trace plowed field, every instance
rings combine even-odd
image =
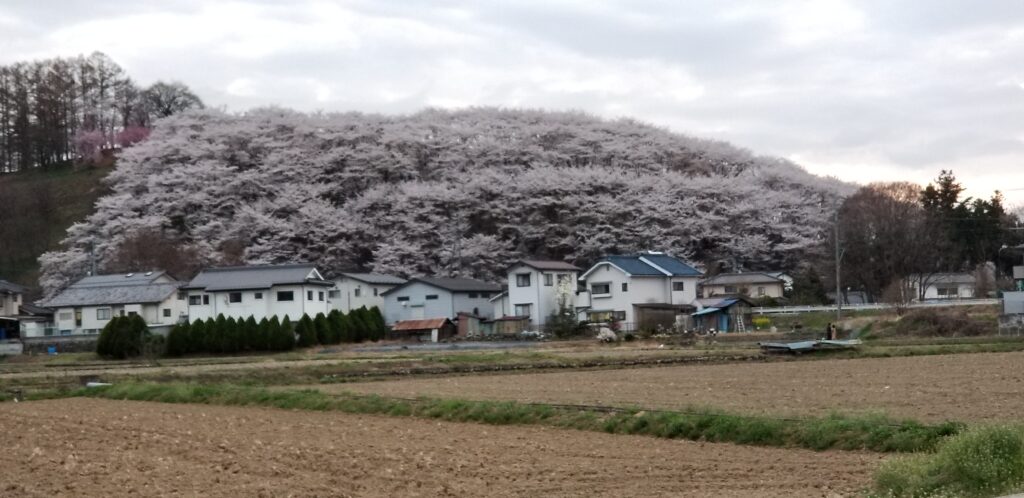
[[[707,406],[743,412],[793,416],[826,414],[833,411],[848,413],[876,412],[928,421],[955,420],[966,421],[1019,419],[1024,412],[1024,352],[942,355],[913,357],[729,364],[523,374],[461,376],[315,386],[326,391],[352,391],[404,397],[426,396],[433,397],[611,405],[634,405],[646,408],[679,409],[694,406]]]
[[[870,471],[881,456],[863,453],[770,449],[530,427],[500,427],[399,418],[264,409],[80,399],[0,404],[0,417],[11,422],[0,433],[0,496],[583,496],[825,496],[852,493],[868,484]]]

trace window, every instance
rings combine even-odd
[[[490,297],[490,293],[484,292],[483,293],[479,293],[479,297],[485,299],[489,299]]]
[[[728,285],[724,286],[724,292],[730,294],[734,294],[738,291],[737,290],[736,286],[733,286]]]
[[[438,299],[438,295],[434,294],[436,295],[426,295],[425,298],[427,300],[436,300]]]
[[[277,301],[282,302],[290,301],[294,301],[294,291],[278,291],[277,294]]]
[[[399,302],[405,302],[409,301],[409,297],[407,296],[401,296],[396,298],[396,300]]]
[[[318,294],[318,301],[322,301],[321,302],[325,300],[325,296],[323,291],[319,291]]]
[[[517,287],[528,287],[531,285],[530,278],[531,274],[527,273],[516,274]]]
[[[516,304],[514,310],[515,316],[531,316],[531,304]]]
[[[133,317],[138,315],[138,313],[134,311],[129,311],[128,314],[128,316]]]
[[[167,318],[171,317],[172,310],[168,308],[165,308],[161,311],[163,311],[163,317]]]
[[[588,320],[592,322],[624,321],[626,318],[625,311],[597,311],[588,313]]]
[[[375,287],[373,289],[373,293],[374,297],[378,297],[379,293],[379,289]]]
[[[340,291],[338,290],[331,290],[329,291],[328,292],[328,297],[332,299],[340,298]]]
[[[675,291],[684,291],[685,289],[685,282],[673,282],[672,286],[672,290]]]
[[[111,316],[111,308],[96,308],[96,320],[110,320]]]
[[[311,291],[307,291],[307,299],[308,301],[312,301],[313,299],[313,291],[309,290]]]
[[[757,292],[758,297],[765,296],[766,293],[765,288],[766,287],[760,286],[759,286]]]
[[[553,274],[544,274],[544,285],[547,286],[552,286],[553,284]]]
[[[257,300],[262,300],[263,298],[263,293],[261,292],[258,292],[254,293],[254,298]]]
[[[82,325],[82,313],[80,309],[75,309],[74,313],[75,323],[76,327],[81,327]]]
[[[621,285],[621,288],[622,292],[628,292],[628,283],[623,282]]]
[[[468,298],[473,299],[477,298],[479,297],[478,293],[468,293]]]
[[[357,286],[354,290],[353,293],[354,297],[360,297],[361,295],[361,287]]]
[[[240,292],[231,292],[228,296],[228,302],[231,303],[241,303],[242,301],[242,293]]]
[[[192,296],[188,296],[188,303],[190,306],[195,305],[201,305],[202,301],[202,296],[196,295]]]
[[[591,291],[593,295],[606,295],[610,294],[610,283],[595,283],[591,285]]]
[[[568,281],[569,279],[569,275],[567,274],[558,274],[557,276],[558,284],[560,285]]]
[[[177,300],[184,300],[188,297],[186,292],[178,292],[177,295]]]
[[[203,305],[209,305],[210,303],[210,297],[208,294],[204,294],[202,297]]]
[[[958,287],[937,287],[937,295],[944,297],[954,297],[958,295]]]

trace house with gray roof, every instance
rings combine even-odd
[[[368,308],[378,307],[383,313],[384,305],[383,293],[397,286],[406,283],[405,279],[389,275],[373,273],[359,273],[341,272],[334,280],[334,286],[328,293],[329,302],[331,309],[337,309],[345,313],[364,306]]]
[[[493,318],[493,307],[489,300],[503,290],[499,285],[468,278],[446,278],[422,277],[412,279],[383,293],[384,301],[383,313],[388,324],[406,320],[417,320],[437,318],[456,319],[461,312],[485,319]]]
[[[496,318],[517,317],[524,318],[528,317],[531,325],[542,328],[550,316],[558,312],[562,303],[575,312],[576,300],[577,280],[582,269],[568,262],[545,260],[526,259],[517,261],[507,269],[507,287],[503,293],[505,297],[496,299],[492,303]]]
[[[261,265],[209,268],[203,270],[182,288],[187,295],[188,317],[190,321],[224,316],[245,319],[251,316],[256,320],[276,316],[282,319],[287,316],[293,321],[300,319],[304,314],[312,316],[330,311],[327,292],[336,284],[324,278],[314,264],[286,264],[282,265]]]
[[[81,335],[97,334],[115,316],[140,315],[155,332],[163,332],[188,314],[184,295],[178,291],[181,283],[162,270],[153,271],[87,276],[69,286],[59,293],[38,304],[54,311],[54,329],[58,335]]]
[[[707,299],[716,296],[745,296],[753,298],[779,298],[783,297],[787,283],[779,274],[752,271],[754,272],[730,273],[723,273],[708,278],[701,282],[702,296]]]
[[[19,322],[17,318],[24,301],[24,295],[28,289],[22,286],[0,279],[0,341],[19,337]]]
[[[653,328],[659,326],[672,326],[680,316],[687,316],[695,310],[693,303],[697,297],[696,287],[703,274],[688,263],[662,252],[648,251],[640,254],[608,256],[597,262],[578,279],[587,289],[577,294],[577,306],[583,318],[592,322],[617,321],[625,329]]]
[[[907,283],[917,297],[924,300],[959,299],[969,299],[974,298],[977,281],[976,275],[972,273],[937,273],[928,275],[918,274],[912,275],[907,278]],[[993,273],[991,279],[995,278]]]

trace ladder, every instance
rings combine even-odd
[[[745,330],[745,322],[742,315],[739,315],[738,318],[736,327],[736,331],[741,333],[746,331]]]

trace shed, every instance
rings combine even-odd
[[[456,334],[456,328],[454,323],[448,318],[431,318],[433,319],[410,320],[405,320],[397,322],[392,326],[388,339],[411,340],[415,340],[421,342],[435,342],[452,337]]]
[[[718,332],[735,332],[747,329],[750,324],[752,303],[744,297],[731,297],[703,299],[697,301],[704,307],[692,315],[695,329],[704,332],[714,330]]]

